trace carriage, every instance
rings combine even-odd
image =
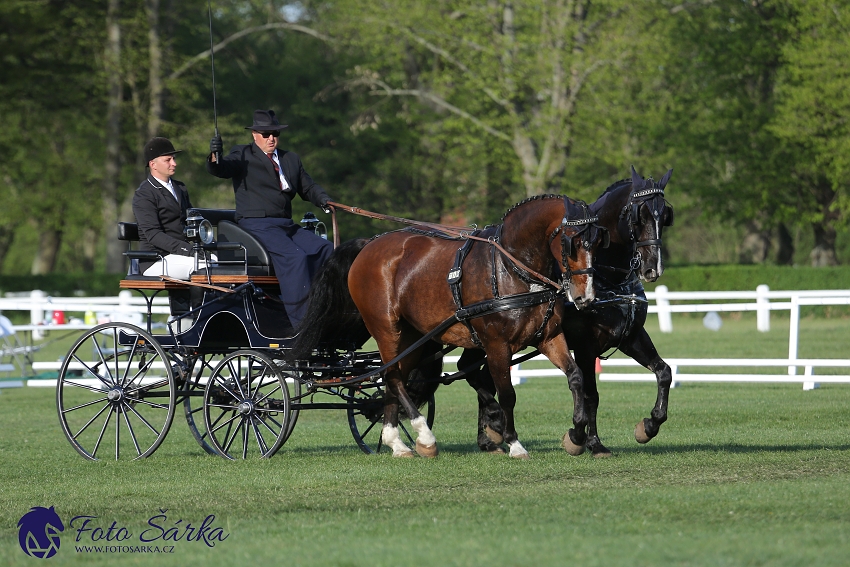
[[[76,341],[61,365],[57,387],[57,405],[62,429],[76,451],[85,458],[141,459],[150,455],[162,444],[176,414],[181,410],[193,436],[205,451],[227,458],[272,457],[291,434],[302,409],[345,409],[353,439],[366,454],[381,450],[380,427],[374,426],[383,419],[383,387],[378,371],[382,364],[378,352],[363,350],[363,333],[339,333],[335,344],[325,345],[306,360],[287,362],[286,353],[295,339],[281,302],[277,299],[278,281],[267,251],[260,242],[234,222],[234,210],[192,209],[187,222],[187,235],[194,245],[196,259],[214,251],[218,258],[214,266],[195,271],[189,281],[133,274],[137,260],[156,259],[156,252],[129,250],[124,254],[131,259],[130,273],[119,287],[141,293],[147,302],[146,328],[123,322],[108,322],[92,328]],[[154,334],[153,300],[163,292],[168,295],[170,315],[168,323]],[[131,244],[139,238],[135,223],[119,223],[118,238]],[[429,424],[433,423],[434,396],[426,400]],[[309,215],[301,223],[322,230]]]
[[[130,250],[131,271],[119,286],[142,293],[147,303],[147,328],[120,322],[104,323],[86,332],[75,343],[61,365],[57,389],[57,406],[63,431],[74,448],[85,458],[97,460],[98,453],[133,459],[147,457],[161,445],[180,405],[193,436],[206,451],[226,458],[271,457],[289,439],[301,411],[313,409],[345,409],[353,438],[364,453],[377,452],[389,444],[394,456],[412,456],[411,442],[421,456],[436,456],[433,394],[437,385],[464,378],[479,392],[479,448],[498,453],[505,442],[512,458],[529,458],[517,437],[513,414],[515,399],[509,367],[541,352],[565,373],[573,398],[573,425],[561,441],[568,453],[577,455],[589,448],[596,457],[611,454],[597,438],[595,373],[586,365],[607,348],[618,347],[657,374],[658,396],[651,415],[636,424],[635,439],[642,444],[654,438],[665,419],[670,380],[669,366],[658,356],[643,326],[647,310],[636,311],[642,292],[636,278],[653,280],[661,274],[661,229],[672,224],[672,210],[662,196],[672,169],[658,182],[640,177],[632,168],[632,178],[610,186],[592,207],[559,194],[530,197],[507,211],[500,224],[477,231],[424,223],[370,239],[358,239],[337,248],[313,285],[307,319],[296,335],[277,296],[278,282],[265,247],[235,223],[233,210],[192,209],[185,233],[194,246],[196,262],[215,250],[217,263],[205,262],[187,281],[134,274],[132,261],[157,259],[157,253]],[[167,291],[171,315],[164,333],[153,334],[153,299]],[[458,346],[474,354],[454,374],[442,375],[442,356]],[[565,338],[571,326],[584,327],[579,342],[574,361]],[[139,239],[136,225],[121,223],[118,238],[131,242]],[[605,300],[594,303],[594,274],[604,282]],[[604,261],[601,274],[591,265],[598,251]],[[370,336],[374,337],[379,350],[363,349]],[[529,345],[539,350],[512,358]],[[570,314],[587,307],[583,321]],[[332,203],[352,212],[364,211]]]

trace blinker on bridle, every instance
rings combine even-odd
[[[567,259],[572,253],[572,239],[578,236],[584,236],[580,243],[585,249],[590,249],[590,240],[587,234],[592,226],[604,233],[604,240],[608,241],[607,229],[594,224],[599,220],[598,216],[590,217],[588,206],[581,201],[577,202],[584,210],[585,218],[573,220],[567,218],[568,199],[564,197],[565,214],[560,224],[552,233],[549,238],[549,245],[560,234],[561,240],[562,262],[563,272],[562,270],[561,286],[562,290],[566,290],[569,280],[575,275],[590,275],[596,270],[592,267],[576,270],[570,269]],[[583,227],[571,236],[567,235],[566,227]]]

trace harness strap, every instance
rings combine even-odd
[[[474,244],[472,240],[466,240],[463,245],[457,251],[454,264],[449,273],[447,279],[452,295],[458,310],[463,309],[462,294],[462,264]],[[476,332],[468,320],[463,320],[464,323],[468,329],[474,344],[480,348],[482,344]]]

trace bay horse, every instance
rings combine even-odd
[[[599,398],[595,377],[595,360],[611,349],[619,349],[656,375],[658,392],[655,405],[649,416],[637,423],[634,433],[636,441],[645,444],[658,434],[660,426],[666,421],[668,400],[672,377],[670,367],[659,355],[644,326],[648,307],[641,280],[652,282],[662,275],[664,269],[661,251],[663,228],[673,225],[673,209],[664,198],[664,190],[672,174],[672,168],[657,183],[651,178],[643,180],[632,167],[631,179],[621,180],[608,187],[590,207],[592,214],[598,215],[600,225],[610,233],[610,246],[598,248],[594,260],[595,301],[581,310],[567,303],[561,325],[566,341],[575,351],[575,359],[582,374],[588,420],[588,434],[585,446],[596,457],[606,457],[612,454],[599,439],[596,420]],[[500,432],[504,426],[499,406],[494,399],[495,389],[485,367],[477,376],[474,372],[466,381],[478,392],[479,407],[478,444],[481,451],[502,452]],[[480,351],[464,351],[457,368],[472,368],[484,356]],[[564,448],[572,454],[579,454],[572,443],[565,436]]]
[[[423,457],[437,456],[437,441],[404,385],[409,373],[416,368],[426,342],[405,355],[405,351],[430,334],[433,342],[486,351],[487,363],[504,419],[503,437],[512,458],[529,458],[519,439],[514,424],[515,393],[510,380],[510,357],[521,349],[534,345],[567,375],[574,402],[572,442],[583,447],[586,442],[587,415],[582,374],[572,357],[560,326],[565,303],[558,298],[564,292],[579,310],[594,300],[592,257],[605,235],[585,203],[556,195],[541,195],[524,200],[507,211],[500,225],[455,238],[418,227],[387,233],[368,241],[352,241],[337,248],[312,285],[307,315],[289,357],[302,360],[325,339],[339,333],[338,314],[357,313],[377,343],[382,361],[388,366],[383,380],[386,386],[382,440],[397,457],[413,457],[415,453],[398,437],[399,402],[409,418],[416,434],[415,451]],[[560,273],[560,284],[547,278]]]

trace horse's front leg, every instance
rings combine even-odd
[[[562,440],[562,445],[567,452],[575,456],[582,454],[585,450],[585,446],[588,439],[586,429],[589,420],[586,408],[586,403],[583,376],[582,372],[570,354],[564,335],[559,332],[556,336],[540,343],[537,348],[567,376],[569,387],[572,393],[574,402],[573,422],[574,428],[568,430]]]
[[[595,351],[586,347],[576,347],[575,352],[575,360],[582,374],[584,387],[588,422],[586,447],[594,457],[601,458],[613,456],[611,451],[603,445],[598,435],[597,424],[597,412],[599,404],[599,396],[597,384],[595,367],[596,357]]]
[[[669,393],[672,382],[672,373],[670,367],[658,354],[648,334],[644,328],[640,329],[628,337],[620,349],[626,354],[656,375],[657,383],[657,398],[650,417],[644,419],[637,423],[634,434],[637,442],[642,443],[647,443],[658,434],[660,427],[667,419],[667,412]]]
[[[504,413],[505,422],[504,426],[503,439],[509,448],[509,455],[514,458],[529,459],[528,452],[519,441],[515,427],[514,414],[516,395],[514,388],[511,382],[510,371],[511,353],[506,344],[501,348],[487,350],[487,364],[497,392],[499,404]]]

